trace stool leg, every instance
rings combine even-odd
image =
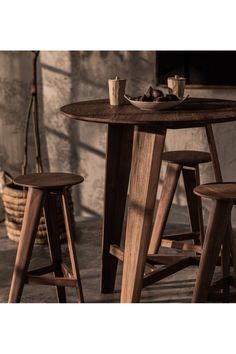
[[[169,213],[179,178],[182,167],[182,165],[172,163],[168,163],[163,186],[160,199],[158,206],[152,233],[151,240],[149,247],[148,253],[153,254],[157,253],[161,244],[162,238],[167,221]]]
[[[65,187],[62,194],[62,202],[64,217],[66,230],[68,246],[69,251],[72,270],[73,276],[76,277],[77,281],[77,285],[76,289],[79,303],[80,302],[84,302],[82,287],[81,282],[79,269],[76,254],[74,243],[74,231],[72,226],[72,222],[69,210],[68,195],[68,191]]]
[[[230,224],[229,228],[229,232],[228,230],[230,237],[230,249],[232,260],[234,271],[235,276],[236,274],[236,242],[233,235],[232,225]]]
[[[44,208],[44,212],[47,230],[48,243],[49,247],[50,255],[52,263],[56,266],[54,273],[55,277],[63,277],[63,273],[61,269],[62,257],[61,250],[61,246],[59,236],[57,215],[56,217],[57,199],[58,195],[49,193],[45,201]],[[62,303],[66,303],[66,294],[65,287],[57,286],[56,289],[58,302]]]
[[[201,235],[203,227],[202,213],[201,204],[201,200],[199,203],[199,197],[194,194],[193,190],[198,184],[197,177],[198,179],[198,171],[196,171],[196,166],[192,168],[186,167],[184,166],[182,170],[183,177],[186,194],[188,208],[191,227],[191,231],[194,232],[199,232],[199,235]],[[200,242],[201,244],[200,239],[195,241],[198,245]]]
[[[20,302],[21,297],[29,265],[34,243],[38,228],[46,193],[40,189],[29,188],[28,190],[26,203],[22,227],[20,235],[16,258],[13,274],[9,296],[8,302],[11,303]]]
[[[214,201],[213,207],[210,214],[202,253],[200,260],[199,269],[195,286],[193,296],[192,302],[206,302],[210,286],[214,271],[220,251],[221,246],[228,226],[230,221],[230,217],[232,208],[232,202],[226,201]]]
[[[223,242],[222,252],[221,256],[222,270],[222,274],[223,278],[228,278],[230,275],[230,229],[231,229],[229,224]],[[227,286],[223,288],[224,299],[226,303],[227,301],[228,303],[229,299],[230,288],[229,284]]]
[[[195,196],[197,197],[197,201],[198,217],[199,228],[201,244],[203,245],[204,240],[205,236],[204,226],[203,215],[202,202],[201,197]],[[196,165],[195,171],[196,185],[200,185],[200,180],[199,165]]]
[[[206,133],[207,138],[210,152],[211,156],[214,173],[216,182],[220,183],[223,182],[223,179],[220,166],[217,150],[215,140],[213,131],[212,126],[211,124],[207,124],[205,127]]]

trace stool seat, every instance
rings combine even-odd
[[[19,176],[14,179],[14,183],[21,186],[25,187],[29,187],[43,189],[60,189],[64,187],[69,187],[73,185],[80,184],[84,179],[80,176],[75,174],[67,173],[55,173],[49,172],[51,173],[36,173],[24,175]]]
[[[220,200],[226,200],[235,202],[236,200],[236,182],[227,182],[223,183],[215,183],[205,184],[197,186],[194,190],[194,193],[198,195],[199,196],[211,199]]]
[[[198,151],[184,150],[182,151],[174,151],[164,152],[163,155],[163,160],[170,162],[176,163],[182,165],[189,166],[193,166],[197,164],[210,162],[211,161],[211,157],[210,153],[206,152]]]

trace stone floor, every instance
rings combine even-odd
[[[121,265],[119,265],[115,294],[100,294],[99,287],[99,281],[101,257],[101,220],[87,220],[80,221],[77,225],[78,234],[76,244],[81,272],[82,284],[86,303],[112,303],[119,302],[121,277]],[[188,268],[142,290],[141,302],[146,303],[175,302],[182,303],[191,302],[191,297],[196,275],[197,267],[188,267]],[[16,243],[8,239],[5,228],[4,223],[0,223],[0,302],[4,303],[7,302],[11,278],[17,245]],[[22,297],[22,302],[29,303],[51,303],[56,302],[55,290],[53,287],[37,286],[26,285]],[[47,245],[35,245],[31,265],[35,267],[48,264],[49,256]],[[76,302],[76,298],[74,289],[67,289],[68,302]],[[67,249],[64,243],[62,247],[64,257],[67,258]],[[180,229],[180,225],[176,228]],[[172,231],[170,227],[168,231]]]

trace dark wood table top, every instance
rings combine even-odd
[[[150,125],[160,125],[173,128],[199,126],[208,124],[232,121],[236,120],[236,101],[216,99],[196,98],[189,98],[181,104],[173,109],[162,111],[142,111],[128,103],[124,105],[116,106],[111,106],[108,99],[102,99],[78,102],[66,105],[59,109],[67,116],[79,120],[90,122],[113,124]]]

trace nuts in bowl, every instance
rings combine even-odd
[[[157,89],[155,89],[150,86],[146,93],[144,95],[136,97],[133,97],[126,94],[125,97],[131,104],[142,110],[158,110],[169,109],[178,105],[184,101],[187,97],[179,99],[176,95],[169,93],[165,95],[164,94],[161,90]]]

